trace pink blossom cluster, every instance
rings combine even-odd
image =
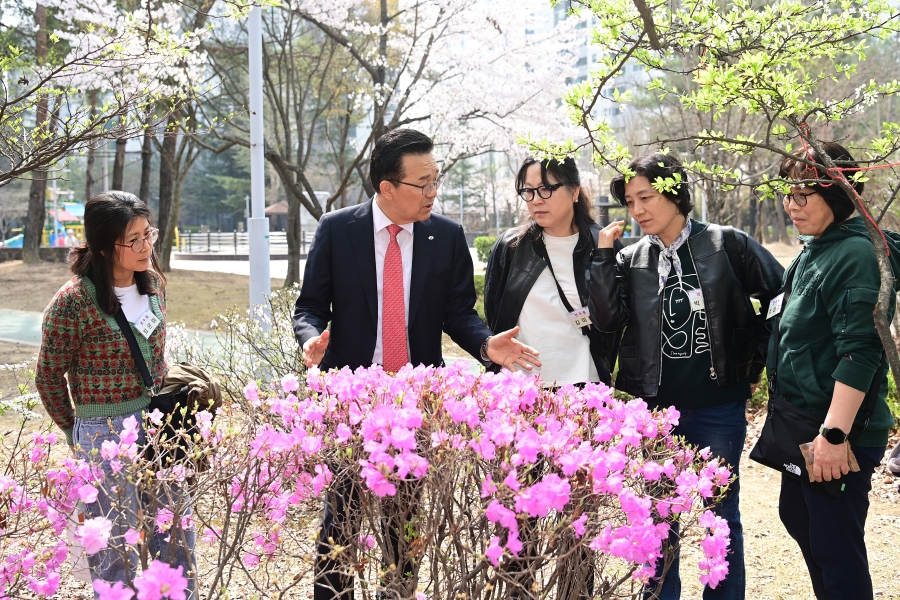
[[[246,399],[279,418],[268,420],[250,444],[253,454],[280,460],[281,472],[263,474],[269,493],[263,501],[273,522],[282,523],[290,507],[323,494],[332,479],[334,465],[355,465],[362,489],[380,499],[394,496],[401,482],[425,479],[460,457],[480,476],[475,496],[482,498],[484,515],[494,531],[484,550],[484,558],[496,567],[507,557],[519,557],[523,547],[521,524],[527,520],[543,519],[567,526],[594,551],[621,559],[633,565],[633,577],[644,582],[653,575],[669,535],[671,519],[681,516],[682,535],[693,523],[702,539],[701,580],[714,588],[727,574],[728,525],[705,507],[729,484],[730,472],[716,460],[679,445],[670,434],[680,415],[673,408],[652,412],[643,400],[621,401],[614,398],[611,389],[601,384],[578,390],[569,386],[552,393],[541,389],[538,380],[519,373],[471,375],[463,362],[446,368],[406,367],[392,377],[379,367],[323,373],[311,368],[304,389],[292,374],[281,379],[281,389],[267,399],[255,384],[245,388]],[[253,563],[274,552],[261,552],[259,540],[249,554]],[[371,536],[360,536],[357,547],[363,552],[372,549]],[[242,482],[236,482],[234,491],[241,502]],[[617,507],[612,517],[607,510],[611,504]]]
[[[14,477],[0,474],[0,598],[20,597],[22,584],[36,597],[52,597],[57,594],[69,555],[65,534],[70,516],[75,512],[78,501],[88,504],[96,502],[102,482],[102,472],[86,461],[69,457],[54,462],[50,454],[51,446],[57,442],[57,434],[39,431],[32,434],[21,450],[27,457],[27,466]],[[99,581],[94,586],[101,600],[128,600],[135,597],[139,600],[184,600],[187,581],[179,571],[155,560],[144,573],[135,579],[136,590]],[[126,420],[118,442],[107,441],[102,444],[99,454],[111,463],[114,473],[130,465],[138,456],[137,440],[140,426],[134,417]],[[113,523],[105,517],[94,517],[86,520],[75,529],[75,537],[89,556],[110,546]],[[124,537],[127,544],[136,545],[140,538],[138,531],[130,530]]]

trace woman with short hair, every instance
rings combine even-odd
[[[878,380],[874,379],[884,351],[872,317],[882,279],[872,243],[862,218],[854,215],[855,203],[824,167],[813,167],[808,163],[823,164],[819,154],[810,147],[781,162],[779,177],[794,182],[782,203],[806,244],[789,268],[785,281],[792,277],[790,293],[780,311],[778,347],[773,336],[767,371],[777,374],[771,394],[777,394],[801,410],[821,417],[820,435],[812,440],[813,474],[817,481],[839,480],[845,483],[838,499],[830,497],[786,475],[782,475],[779,509],[780,518],[803,552],[816,598],[833,600],[874,598],[864,538],[871,478],[884,455],[893,418],[885,399],[888,389],[886,368]],[[848,151],[838,143],[828,142],[821,145],[838,167],[854,173],[859,166]],[[863,401],[869,389],[877,390],[876,406],[866,428]],[[893,272],[897,275],[900,249],[888,235]],[[855,456],[860,471],[849,472],[848,446]],[[856,194],[863,194],[864,183],[851,182]],[[890,322],[896,305],[893,294],[887,316]]]
[[[591,267],[590,304],[597,326],[604,331],[625,328],[619,353],[616,389],[642,398],[654,407],[676,407],[682,415],[673,432],[698,448],[706,448],[729,464],[736,479],[715,512],[730,524],[729,576],[714,589],[705,587],[704,599],[743,599],[745,587],[742,526],[740,519],[738,466],[746,434],[746,404],[763,368],[769,331],[764,317],[756,314],[749,297],[757,297],[764,307],[779,289],[783,269],[773,256],[743,231],[690,219],[689,214],[693,207],[685,169],[673,154],[656,153],[633,160],[628,168],[629,176],[619,175],[611,181],[611,195],[626,208],[647,235],[617,253],[613,243],[623,234],[621,220],[602,229]],[[672,564],[661,583],[658,579],[647,588],[664,600],[680,598],[679,554],[676,547]],[[669,539],[674,546],[676,534]]]
[[[64,433],[75,456],[95,464],[104,473],[95,502],[85,502],[85,518],[106,517],[114,523],[108,548],[88,557],[92,579],[132,586],[139,562],[132,546],[124,542],[129,529],[142,529],[137,516],[165,505],[175,513],[173,527],[167,531],[153,527],[146,544],[151,557],[182,568],[182,575],[188,579],[188,596],[195,594],[194,551],[195,533],[191,525],[178,526],[178,521],[190,523],[190,507],[185,497],[145,498],[151,502],[143,506],[139,492],[115,459],[106,459],[100,447],[106,442],[120,442],[120,436],[129,424],[137,423],[137,447],[145,445],[144,413],[150,404],[150,397],[126,339],[114,316],[121,310],[131,326],[156,388],[160,388],[167,370],[165,355],[166,329],[165,280],[153,247],[159,232],[152,227],[152,216],[145,203],[130,193],[109,190],[90,199],[85,205],[84,222],[85,242],[70,251],[70,267],[74,276],[58,291],[43,314],[41,343],[36,374],[36,386],[47,413]],[[168,494],[179,494],[178,490],[168,490]]]

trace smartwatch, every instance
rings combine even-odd
[[[848,440],[848,435],[838,428],[827,428],[824,424],[820,426],[819,434],[831,444],[836,445],[841,444]]]

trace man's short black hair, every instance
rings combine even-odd
[[[421,155],[431,153],[435,144],[426,134],[410,129],[395,129],[381,136],[376,142],[371,154],[369,172],[369,178],[376,192],[380,190],[381,181],[398,181],[404,178],[405,174],[402,169],[402,158],[406,155]]]
[[[674,185],[672,191],[666,190],[661,192],[666,198],[676,204],[683,215],[687,216],[693,208],[693,204],[688,184],[687,175],[681,161],[673,155],[668,153],[653,153],[635,159],[630,163],[629,168],[636,176],[643,176],[653,183],[659,179],[667,179],[679,174],[681,183]],[[623,206],[627,206],[625,198],[625,175],[619,174],[612,179],[610,185],[610,194]]]

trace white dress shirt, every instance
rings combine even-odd
[[[377,324],[376,343],[373,355],[373,364],[381,364],[383,359],[383,283],[385,256],[390,240],[390,234],[387,228],[393,223],[384,213],[378,205],[377,195],[372,204],[372,209],[374,228],[374,240],[378,315]],[[405,318],[408,328],[410,293],[410,286],[413,255],[414,223],[399,225],[401,229],[396,238],[401,252],[403,272]]]

